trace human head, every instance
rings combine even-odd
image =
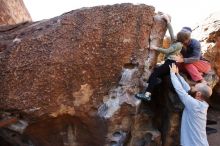
[[[218,33],[216,33],[215,38],[215,44],[217,48],[220,48],[220,32]]]
[[[197,84],[193,87],[191,88],[191,92],[190,90],[192,96],[196,99],[204,101],[208,101],[209,98],[212,94],[212,89],[205,83],[199,83]]]
[[[186,32],[180,31],[179,33],[178,31],[177,37],[177,41],[183,43],[185,45],[187,45],[189,43],[191,36],[191,34]]]
[[[182,42],[186,47],[189,43],[191,38],[192,29],[189,27],[183,27],[179,33],[177,35],[177,41]]]

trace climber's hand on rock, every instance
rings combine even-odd
[[[170,67],[170,72],[178,74],[179,72],[178,68],[173,62],[172,65],[168,66]]]
[[[167,14],[163,14],[162,17],[167,23],[171,23],[171,16]]]
[[[183,57],[179,55],[180,56],[176,56],[175,59],[176,62],[180,63],[184,62],[184,58]]]
[[[151,50],[156,50],[160,47],[155,46],[151,46],[150,49]]]

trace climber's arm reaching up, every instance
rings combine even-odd
[[[172,26],[170,22],[168,22],[167,25],[168,30],[171,38],[171,42],[174,42],[175,40],[175,38]]]
[[[170,15],[166,14],[163,14],[162,17],[167,23],[167,28],[170,34],[171,40],[171,46],[168,48],[160,48],[156,46],[151,46],[150,48],[151,50],[155,50],[161,53],[165,54],[169,55],[168,54],[180,51],[181,50],[183,46],[182,43],[178,42],[174,43],[175,39],[173,29],[171,23],[171,19]]]
[[[169,32],[171,38],[171,42],[174,42],[175,40],[175,38],[173,30],[171,23],[171,16],[168,14],[163,14],[162,17],[167,23],[167,28]]]

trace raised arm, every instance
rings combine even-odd
[[[167,23],[167,28],[169,32],[171,38],[171,42],[174,42],[175,38],[172,26],[170,22]]]
[[[182,76],[178,73],[176,76],[177,76],[183,88],[186,92],[189,92],[190,88],[189,84],[188,84]]]
[[[174,42],[175,39],[173,29],[171,23],[171,16],[168,14],[163,14],[162,17],[167,23],[167,28],[169,32],[171,38],[171,42]]]
[[[184,89],[182,85],[175,74],[176,73],[172,73],[171,71],[170,76],[171,74],[171,79],[173,86],[175,89],[175,90],[177,93],[180,99],[183,103],[185,106],[185,107],[189,107],[193,105],[195,103],[195,99],[188,94]]]
[[[175,90],[177,93],[181,101],[182,101],[186,108],[191,109],[189,108],[194,107],[192,106],[197,104],[197,103],[196,99],[195,99],[186,92],[186,89],[185,91],[180,81],[176,75],[175,73],[177,72],[177,68],[176,65],[173,64],[171,68],[170,66],[170,71],[171,81]]]

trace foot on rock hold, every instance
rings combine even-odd
[[[151,94],[150,96],[149,92],[144,93],[146,94],[142,93],[139,93],[135,95],[136,98],[144,101],[151,101]]]

